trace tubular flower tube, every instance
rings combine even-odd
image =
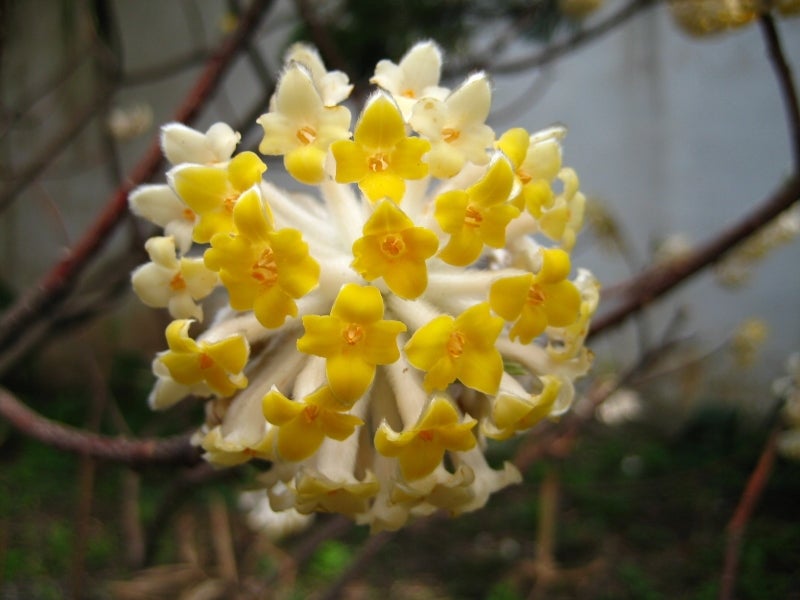
[[[257,480],[272,511],[342,513],[376,531],[401,528],[410,520],[443,509],[453,516],[482,508],[492,494],[522,479],[510,463],[493,469],[482,454],[490,441],[527,433],[539,422],[568,411],[575,394],[574,382],[591,368],[592,353],[583,345],[600,296],[597,280],[569,258],[582,222],[582,198],[576,173],[562,164],[563,127],[532,134],[519,127],[496,136],[486,124],[492,92],[485,74],[472,75],[452,91],[440,85],[442,51],[430,40],[413,47],[398,64],[380,61],[372,81],[382,88],[367,99],[351,134],[349,110],[341,106],[351,89],[345,74],[327,71],[315,49],[299,44],[291,47],[267,113],[257,120],[265,131],[260,149],[297,183],[287,190],[265,177],[266,165],[254,152],[233,153],[240,136],[221,123],[204,134],[176,124],[165,126],[162,146],[172,164],[165,185],[149,185],[131,192],[131,209],[165,229],[146,243],[152,261],[133,272],[133,286],[147,305],[168,308],[175,319],[166,329],[167,348],[152,361],[156,382],[148,400],[154,409],[165,409],[191,395],[206,403],[205,418],[193,440],[210,463],[225,467],[259,460],[270,464]],[[204,329],[193,339],[188,327],[205,312]]]

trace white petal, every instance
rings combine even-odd
[[[241,139],[241,135],[225,123],[219,122],[212,125],[206,132],[207,145],[214,159],[208,162],[224,162],[230,159]]]
[[[445,100],[452,123],[460,125],[459,129],[467,124],[484,123],[488,116],[491,104],[491,89],[486,76],[482,73],[478,73],[471,76]]]
[[[173,295],[169,300],[168,305],[168,309],[171,316],[176,319],[187,319],[191,318],[199,321],[203,321],[203,312],[202,307],[195,303],[191,296],[188,292],[184,292]]]
[[[180,198],[169,186],[162,184],[158,185],[142,185],[133,190],[129,197],[129,205],[133,213],[152,222],[158,226],[165,227],[173,220],[181,219],[185,220],[184,215],[187,207]]]
[[[153,262],[176,273],[179,267],[179,263],[175,255],[175,245],[174,238],[167,236],[156,236],[148,239],[145,243],[145,248],[152,262]]]
[[[172,123],[162,127],[161,142],[163,153],[171,164],[175,165],[183,163],[198,163],[205,164],[215,161],[215,156],[210,148],[205,134],[178,123]]]
[[[170,287],[170,283],[176,272],[171,271],[151,262],[140,266],[133,273],[131,279],[133,290],[145,305],[156,308],[163,308],[167,306],[174,293]]]

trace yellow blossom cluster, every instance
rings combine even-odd
[[[317,52],[305,45],[292,46],[267,112],[257,120],[264,132],[258,152],[235,152],[240,136],[221,122],[202,133],[174,123],[163,128],[162,147],[171,165],[165,185],[140,186],[129,198],[133,211],[164,229],[146,245],[151,261],[133,272],[133,288],[147,305],[167,308],[174,320],[166,329],[167,348],[152,363],[157,380],[149,400],[154,409],[164,409],[189,396],[206,399],[206,420],[194,438],[211,463],[225,467],[255,460],[270,463],[260,481],[273,511],[342,512],[377,531],[400,528],[411,518],[444,509],[455,515],[482,507],[492,493],[521,479],[513,465],[491,468],[482,452],[490,439],[508,439],[566,411],[574,399],[574,381],[589,369],[592,355],[583,345],[598,298],[598,284],[588,271],[573,268],[570,254],[583,221],[584,200],[575,171],[562,165],[560,126],[535,133],[516,127],[499,135],[486,123],[491,107],[491,84],[484,73],[473,74],[452,91],[439,83],[443,54],[433,42],[415,45],[398,63],[379,61],[372,82],[378,87],[354,121],[345,102],[352,88],[344,74],[326,70]],[[299,186],[290,192],[272,184],[264,157],[278,157]],[[204,322],[204,299],[213,297],[218,307],[210,323]]]

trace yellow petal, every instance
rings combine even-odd
[[[326,373],[329,385],[335,397],[342,402],[346,403],[355,401],[365,393],[373,381],[376,369],[375,365],[357,357],[344,354],[338,354],[328,358],[326,362]]]
[[[302,183],[313,185],[319,184],[325,177],[324,164],[326,152],[315,146],[309,145],[307,146],[301,146],[286,153],[284,157],[284,164],[288,172],[296,179]]]
[[[448,315],[442,315],[435,318],[415,332],[403,348],[409,362],[416,368],[427,371],[442,358],[448,338],[454,329],[454,318]]]
[[[504,278],[495,281],[491,286],[489,294],[489,302],[491,307],[494,312],[507,321],[514,321],[519,317],[526,299],[533,277],[532,273],[523,275]]]
[[[262,398],[262,409],[265,419],[270,423],[277,426],[282,426],[289,422],[300,414],[304,407],[303,403],[293,401],[289,399],[274,387]]]
[[[400,202],[404,196],[406,187],[404,179],[391,170],[386,170],[377,172],[367,171],[364,177],[358,181],[359,187],[369,200],[373,202],[385,197],[390,198],[396,202]]]
[[[246,151],[235,156],[230,162],[228,166],[228,172],[231,183],[236,190],[243,191],[251,187],[261,181],[262,174],[268,169],[266,165],[254,152]]]
[[[331,144],[330,149],[336,161],[336,165],[335,180],[339,183],[352,183],[361,181],[369,172],[368,167],[368,160],[369,156],[364,149],[353,141],[347,140],[340,140]]]
[[[364,286],[351,283],[343,285],[331,309],[331,315],[345,322],[351,323],[368,324],[382,319],[384,311],[384,304],[379,290],[373,286]]]
[[[392,148],[405,137],[405,124],[398,108],[385,94],[376,94],[363,111],[354,131],[354,139],[361,147],[377,150],[386,150]]]
[[[530,142],[530,138],[528,132],[521,128],[513,128],[504,133],[497,142],[497,147],[507,156],[514,166],[516,170],[523,162],[526,156]]]

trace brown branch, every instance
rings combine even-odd
[[[156,139],[123,184],[112,194],[103,211],[77,244],[34,286],[9,309],[5,313],[0,321],[0,346],[4,353],[10,352],[24,332],[39,316],[48,312],[66,296],[74,284],[77,277],[93,256],[104,244],[126,213],[128,193],[136,186],[148,181],[156,174],[162,160],[159,144]],[[241,20],[238,30],[225,39],[218,50],[210,58],[205,69],[174,116],[176,121],[186,123],[195,119],[221,81],[227,69],[255,31],[261,19],[271,4],[273,0],[254,0]]]
[[[727,527],[727,539],[721,583],[720,600],[733,600],[741,546],[746,528],[772,471],[776,453],[779,428],[774,427],[765,443],[759,460],[751,474],[734,513]]]
[[[200,460],[200,451],[189,443],[190,434],[158,439],[134,439],[101,435],[55,422],[30,409],[5,389],[0,388],[0,414],[21,432],[50,446],[102,460],[132,465],[155,464],[197,464]]]
[[[725,229],[687,256],[669,263],[653,266],[623,284],[623,299],[615,308],[608,311],[594,321],[589,336],[591,337],[622,324],[627,318],[643,309],[710,265],[718,261],[736,246],[787,209],[800,198],[800,175],[794,174],[771,196],[766,199],[753,211],[737,222]]]

